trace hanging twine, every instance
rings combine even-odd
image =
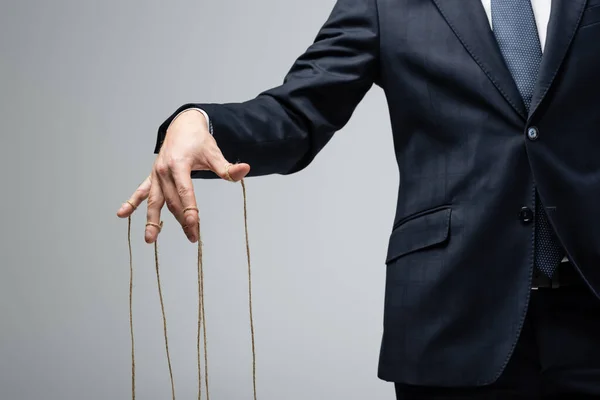
[[[202,400],[202,378],[201,355],[200,343],[201,339],[201,330],[203,333],[204,361],[205,367],[205,387],[207,400],[209,400],[208,373],[207,339],[206,332],[206,323],[204,303],[204,282],[203,263],[202,244],[200,230],[200,219],[198,214],[198,231],[199,235],[198,240],[198,316],[197,343],[198,380],[198,400]],[[192,210],[196,208],[188,208]]]
[[[253,380],[253,394],[254,400],[257,400],[256,375],[256,362],[255,339],[253,316],[252,297],[252,279],[250,255],[247,215],[247,206],[246,189],[244,180],[242,178],[241,183],[243,195],[244,223],[248,269],[248,288],[249,310],[249,314],[251,334],[252,355],[253,359],[253,374],[252,372]]]
[[[203,386],[202,381],[202,372],[201,339],[203,344],[204,362],[204,389],[206,393],[206,399],[210,400],[208,380],[208,354],[204,294],[204,279],[202,242],[200,232],[200,219],[198,214],[198,260],[197,264],[198,276],[198,311],[197,344],[198,390],[198,400],[202,399]],[[248,296],[252,354],[253,397],[257,400],[255,335],[253,318],[252,295],[252,280],[247,215],[247,200],[245,183],[242,178],[241,182],[243,197],[244,223],[248,272]],[[135,400],[135,357],[132,302],[133,296],[133,262],[131,240],[131,215],[128,219],[128,241],[130,265],[129,300],[129,312],[131,341],[132,379],[132,400]],[[155,239],[154,246],[156,276],[163,321],[163,330],[171,387],[172,399],[175,400],[175,388],[168,342],[167,323],[161,284],[158,256],[158,241]],[[158,227],[159,233],[162,229],[163,222],[159,224],[149,222],[145,224]],[[226,169],[227,180],[234,182],[229,173],[229,164]],[[198,212],[197,207],[187,207],[183,212],[194,210]],[[127,202],[135,209],[133,203]]]
[[[132,256],[131,233],[131,215],[128,218],[128,241],[129,255],[130,269],[129,292],[129,317],[130,325],[131,347],[131,355],[132,365],[131,372],[132,382],[131,386],[132,390],[132,400],[135,400],[135,347],[133,329],[133,314],[132,310],[133,288],[133,263]]]
[[[170,354],[169,350],[167,330],[167,323],[163,297],[162,292],[162,288],[160,278],[158,256],[158,242],[157,239],[154,243],[155,265],[157,281],[157,284],[161,308],[163,323],[163,329],[165,345],[168,366],[170,378],[171,387],[172,395],[172,399],[175,400],[175,390],[173,374]],[[163,222],[161,221],[158,227],[160,232],[162,230]],[[149,224],[155,225],[156,224],[148,223]]]

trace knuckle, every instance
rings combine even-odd
[[[144,187],[140,186],[135,191],[133,195],[134,198],[141,197],[142,197],[148,193],[148,189]]]
[[[180,186],[182,187],[178,187],[177,191],[179,196],[181,197],[185,197],[190,193],[190,189],[186,186]]]
[[[158,175],[164,176],[164,175],[168,174],[169,170],[169,167],[167,163],[164,163],[160,162],[162,163],[157,163],[156,167],[156,171]]]
[[[172,213],[176,213],[177,210],[176,209],[175,203],[171,199],[167,199],[166,202],[167,207]]]
[[[170,169],[175,169],[178,165],[179,164],[177,159],[170,157],[167,161],[167,165],[169,168]]]
[[[150,196],[147,201],[148,205],[148,208],[159,208],[163,205],[160,202],[160,200],[153,196]]]
[[[179,168],[184,162],[185,161],[184,158],[180,157],[172,156],[167,160],[167,166],[172,170]]]

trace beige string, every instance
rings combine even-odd
[[[204,279],[202,261],[202,246],[199,235],[198,254],[198,291],[199,295],[198,302],[198,313],[197,348],[198,370],[198,399],[202,400],[202,379],[201,356],[200,346],[201,332],[203,332],[204,359],[205,365],[205,387],[207,399],[209,399],[208,374],[207,338],[206,331],[206,322],[204,306]]]
[[[248,229],[247,216],[247,206],[246,189],[244,180],[242,178],[241,183],[243,194],[244,208],[244,218],[245,234],[248,269],[248,286],[249,308],[249,312],[251,335],[251,339],[253,363],[253,390],[254,400],[257,400],[256,375],[256,362],[255,339],[252,300],[252,281],[251,268],[250,253]]]
[[[130,269],[129,292],[129,317],[130,325],[131,347],[131,353],[132,365],[131,369],[132,381],[132,400],[135,400],[135,347],[134,342],[132,301],[133,295],[133,267],[132,256],[131,233],[131,215],[128,218],[128,243],[129,253]],[[135,206],[132,205],[135,211]]]
[[[241,183],[243,195],[243,200],[244,222],[246,246],[248,269],[248,288],[249,308],[249,312],[251,335],[252,354],[253,390],[254,400],[257,400],[256,375],[256,362],[255,341],[255,337],[253,317],[252,296],[252,285],[251,266],[250,253],[248,229],[247,216],[247,200],[245,182],[242,178]],[[234,182],[229,172],[229,170],[232,164],[227,164],[225,170],[227,180]]]
[[[154,244],[155,264],[156,273],[158,290],[160,302],[163,321],[163,329],[165,344],[166,353],[170,378],[172,395],[172,399],[175,400],[175,390],[173,374],[168,342],[167,327],[167,323],[163,297],[162,292],[162,287],[160,279],[158,256],[158,240],[155,240]],[[163,223],[161,220],[160,224],[157,224],[149,222],[145,225],[147,226],[149,225],[158,227],[160,233],[162,229]]]
[[[201,349],[200,345],[201,337],[201,330],[203,334],[204,359],[205,365],[205,384],[207,400],[209,400],[208,373],[208,367],[206,323],[204,304],[204,279],[203,268],[202,245],[200,226],[200,220],[198,208],[194,207],[188,207],[183,210],[184,213],[190,210],[195,210],[198,214],[198,286],[198,318],[197,341],[197,355],[198,377],[198,399],[201,400],[202,396],[202,377],[201,354]]]
[[[202,399],[202,383],[201,348],[200,343],[202,335],[204,354],[204,377],[207,400],[209,400],[208,373],[208,353],[204,296],[204,284],[203,261],[202,242],[200,232],[200,219],[198,215],[198,318],[197,341],[198,387],[198,400]],[[252,357],[253,397],[257,400],[255,335],[252,300],[252,279],[247,214],[247,199],[245,182],[242,178],[241,182],[243,198],[244,223],[248,271],[248,292],[250,325],[251,335]],[[155,260],[158,290],[163,320],[163,331],[172,392],[172,399],[175,400],[175,389],[170,355],[168,343],[167,324],[159,272],[158,251],[158,243],[157,239],[154,243]],[[132,305],[133,285],[133,270],[131,240],[131,215],[128,219],[128,240],[130,259],[130,276],[129,305],[130,327],[132,350],[132,400],[135,400],[135,360]],[[160,224],[149,222],[145,226],[155,226],[161,232],[163,224],[161,220]],[[229,169],[232,164],[228,164],[226,168],[226,175],[228,180],[234,182],[229,173]],[[183,210],[184,213],[190,210],[198,211],[197,207],[189,207]],[[135,206],[132,202],[126,201],[136,210]]]

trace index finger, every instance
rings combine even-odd
[[[199,238],[198,226],[199,218],[194,189],[191,177],[191,169],[185,166],[179,166],[171,171],[174,179],[176,188],[182,204],[184,212],[185,230],[191,233],[190,241],[194,242]]]
[[[149,175],[139,186],[130,198],[123,203],[117,214],[120,218],[125,218],[130,216],[137,208],[148,196],[150,191],[151,183],[151,178]]]

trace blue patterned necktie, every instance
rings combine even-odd
[[[526,107],[529,112],[534,89],[542,58],[542,52],[534,14],[530,0],[492,0],[492,22],[493,30],[503,56],[524,101]],[[564,252],[549,221],[544,208],[536,192],[535,227],[536,231],[535,250],[535,265],[541,272],[550,277],[553,275],[563,256]]]

